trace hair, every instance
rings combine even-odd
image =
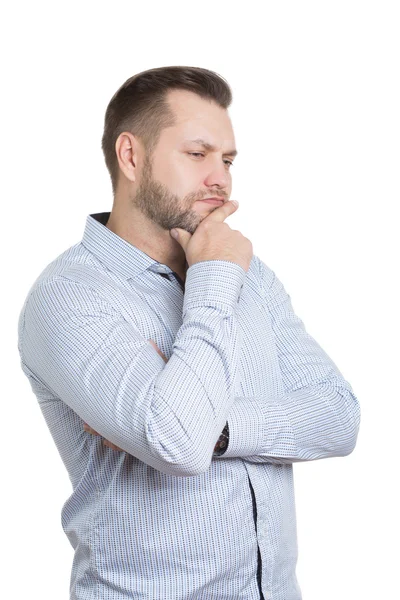
[[[167,95],[168,91],[174,89],[188,90],[195,93],[202,98],[212,100],[224,109],[228,108],[232,101],[232,93],[230,87],[224,78],[214,72],[204,68],[181,66],[167,66],[143,71],[127,79],[112,97],[106,109],[102,142],[102,147],[106,165],[110,175],[114,197],[116,193],[120,170],[115,148],[116,140],[122,132],[127,131],[139,138],[146,152],[146,157],[150,160],[157,144],[162,130],[175,124],[176,118],[168,102]]]

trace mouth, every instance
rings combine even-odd
[[[203,200],[198,201],[198,202],[202,202],[213,205],[218,206],[224,204],[224,200],[222,198],[216,197],[212,197],[214,198],[207,198]]]

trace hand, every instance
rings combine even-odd
[[[161,357],[163,358],[166,363],[168,360],[164,354],[158,347],[154,341],[150,339],[149,341],[150,343]]]
[[[124,450],[115,445],[109,441],[105,439],[104,438],[103,443],[104,445],[114,450],[120,451],[124,452]],[[163,358],[166,363],[168,360],[153,340],[149,340],[151,344],[162,358]],[[100,434],[89,426],[88,424],[84,423],[84,430],[93,435],[97,435],[99,436],[102,434]]]
[[[104,445],[114,450],[120,451],[124,452],[124,450],[115,445],[109,441],[105,439],[104,438],[103,443]],[[84,423],[84,430],[93,435],[102,436],[98,432],[91,428],[88,424]]]
[[[184,250],[189,267],[198,262],[208,260],[225,260],[233,262],[239,265],[246,271],[248,271],[253,254],[253,249],[251,241],[242,235],[240,231],[233,230],[223,221],[236,210],[237,206],[231,201],[227,201],[221,206],[211,212],[198,226],[193,235],[183,229],[173,228],[178,234],[177,238],[172,235]]]

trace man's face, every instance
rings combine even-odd
[[[227,111],[213,102],[201,98],[194,93],[182,90],[171,90],[168,95],[170,105],[177,118],[177,123],[172,127],[163,129],[151,161],[146,156],[139,177],[139,184],[133,200],[134,205],[151,220],[167,230],[177,227],[184,229],[193,234],[200,222],[209,214],[218,207],[201,201],[218,195],[226,201],[230,198],[232,183],[229,163],[234,160],[235,141],[232,126]],[[215,148],[212,150],[192,141],[200,138]]]

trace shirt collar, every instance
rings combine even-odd
[[[117,273],[125,279],[133,278],[139,275],[147,269],[160,273],[171,273],[172,271],[169,267],[157,261],[135,246],[131,244],[113,232],[105,226],[110,216],[110,211],[88,215],[82,240],[82,244],[92,253],[108,268],[112,271]]]

